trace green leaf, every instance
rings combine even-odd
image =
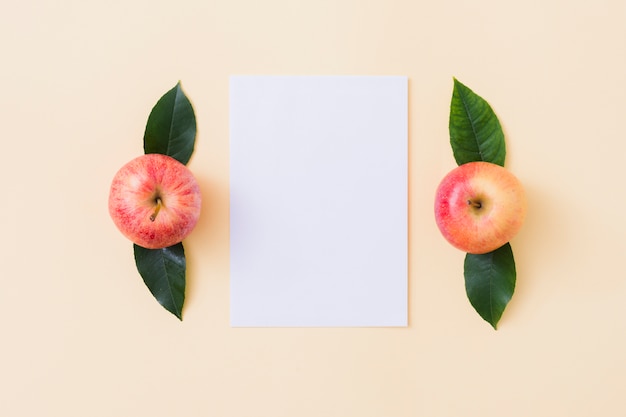
[[[488,103],[466,86],[454,78],[454,86],[450,109],[449,127],[450,141],[455,159],[458,165],[476,161],[485,161],[504,166],[506,152],[503,132],[497,117]]]
[[[134,251],[136,266],[146,285],[157,300],[164,308],[182,320],[182,310],[184,302],[186,281],[185,277],[186,263],[182,242],[162,249],[147,249],[135,244]]]
[[[497,324],[506,306],[512,297],[515,288],[516,278],[515,264],[511,245],[508,243],[493,251],[482,255],[466,254],[464,269],[466,292],[470,302],[479,315],[496,329]]]
[[[176,86],[162,96],[152,110],[148,119],[144,136],[144,150],[146,154],[153,153],[165,154],[174,158],[186,165],[193,153],[197,128],[195,115],[192,105],[184,93],[179,82]]]

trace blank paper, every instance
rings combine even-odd
[[[408,79],[402,76],[231,76],[230,81],[230,253],[231,325],[235,327],[300,327],[407,326],[407,193]]]

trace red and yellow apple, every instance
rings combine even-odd
[[[140,246],[150,249],[158,249],[168,247],[180,242],[189,235],[196,225],[200,214],[201,200],[199,185],[190,170],[176,159],[162,154],[146,154],[131,160],[117,172],[111,184],[108,205],[110,215],[118,229],[130,240]]]
[[[463,164],[454,169],[444,177],[437,189],[435,200],[435,214],[436,222],[444,238],[455,247],[467,253],[480,254],[491,252],[508,242],[518,233],[525,219],[527,207],[524,189],[519,180],[511,173],[500,165],[480,161]]]

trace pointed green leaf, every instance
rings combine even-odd
[[[177,244],[163,249],[147,249],[135,244],[134,251],[137,268],[145,283],[153,295],[162,306],[181,320],[182,320],[182,310],[184,302],[186,281],[185,277],[186,263],[182,242]]]
[[[493,251],[482,255],[466,254],[464,269],[466,292],[471,304],[481,317],[492,325],[495,330],[506,306],[512,297],[515,288],[516,278],[515,264],[511,245],[508,243]]]
[[[152,110],[148,119],[144,136],[144,150],[146,154],[153,153],[165,154],[174,158],[182,163],[187,164],[194,150],[196,131],[196,120],[193,108],[189,100],[184,93],[179,82],[176,86],[162,96]]]
[[[484,161],[493,163],[503,166],[506,152],[503,132],[497,117],[488,103],[466,86],[454,78],[454,88],[451,102],[449,123],[450,141],[455,159],[458,165],[475,161]]]

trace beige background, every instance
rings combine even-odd
[[[625,416],[624,386],[626,382],[626,233],[624,172],[626,97],[626,2],[620,0],[462,1],[339,0],[51,1],[6,2],[0,15],[2,181],[0,271],[0,416],[268,416]],[[232,74],[398,74],[410,77],[410,205],[409,328],[390,329],[229,329],[228,136],[228,76]],[[502,121],[508,140],[507,166],[527,185],[530,212],[524,229],[513,242],[518,268],[518,288],[496,331],[478,317],[464,296],[462,256],[439,236],[432,215],[433,193],[441,177],[455,166],[448,142],[447,122],[453,75],[490,101]],[[112,225],[106,209],[109,183],[119,166],[142,152],[142,135],[148,113],[157,98],[179,80],[195,105],[199,127],[196,151],[190,165],[201,184],[205,202],[199,226],[186,243],[189,264],[187,301],[182,324],[160,307],[149,293],[135,270],[131,246]]]

